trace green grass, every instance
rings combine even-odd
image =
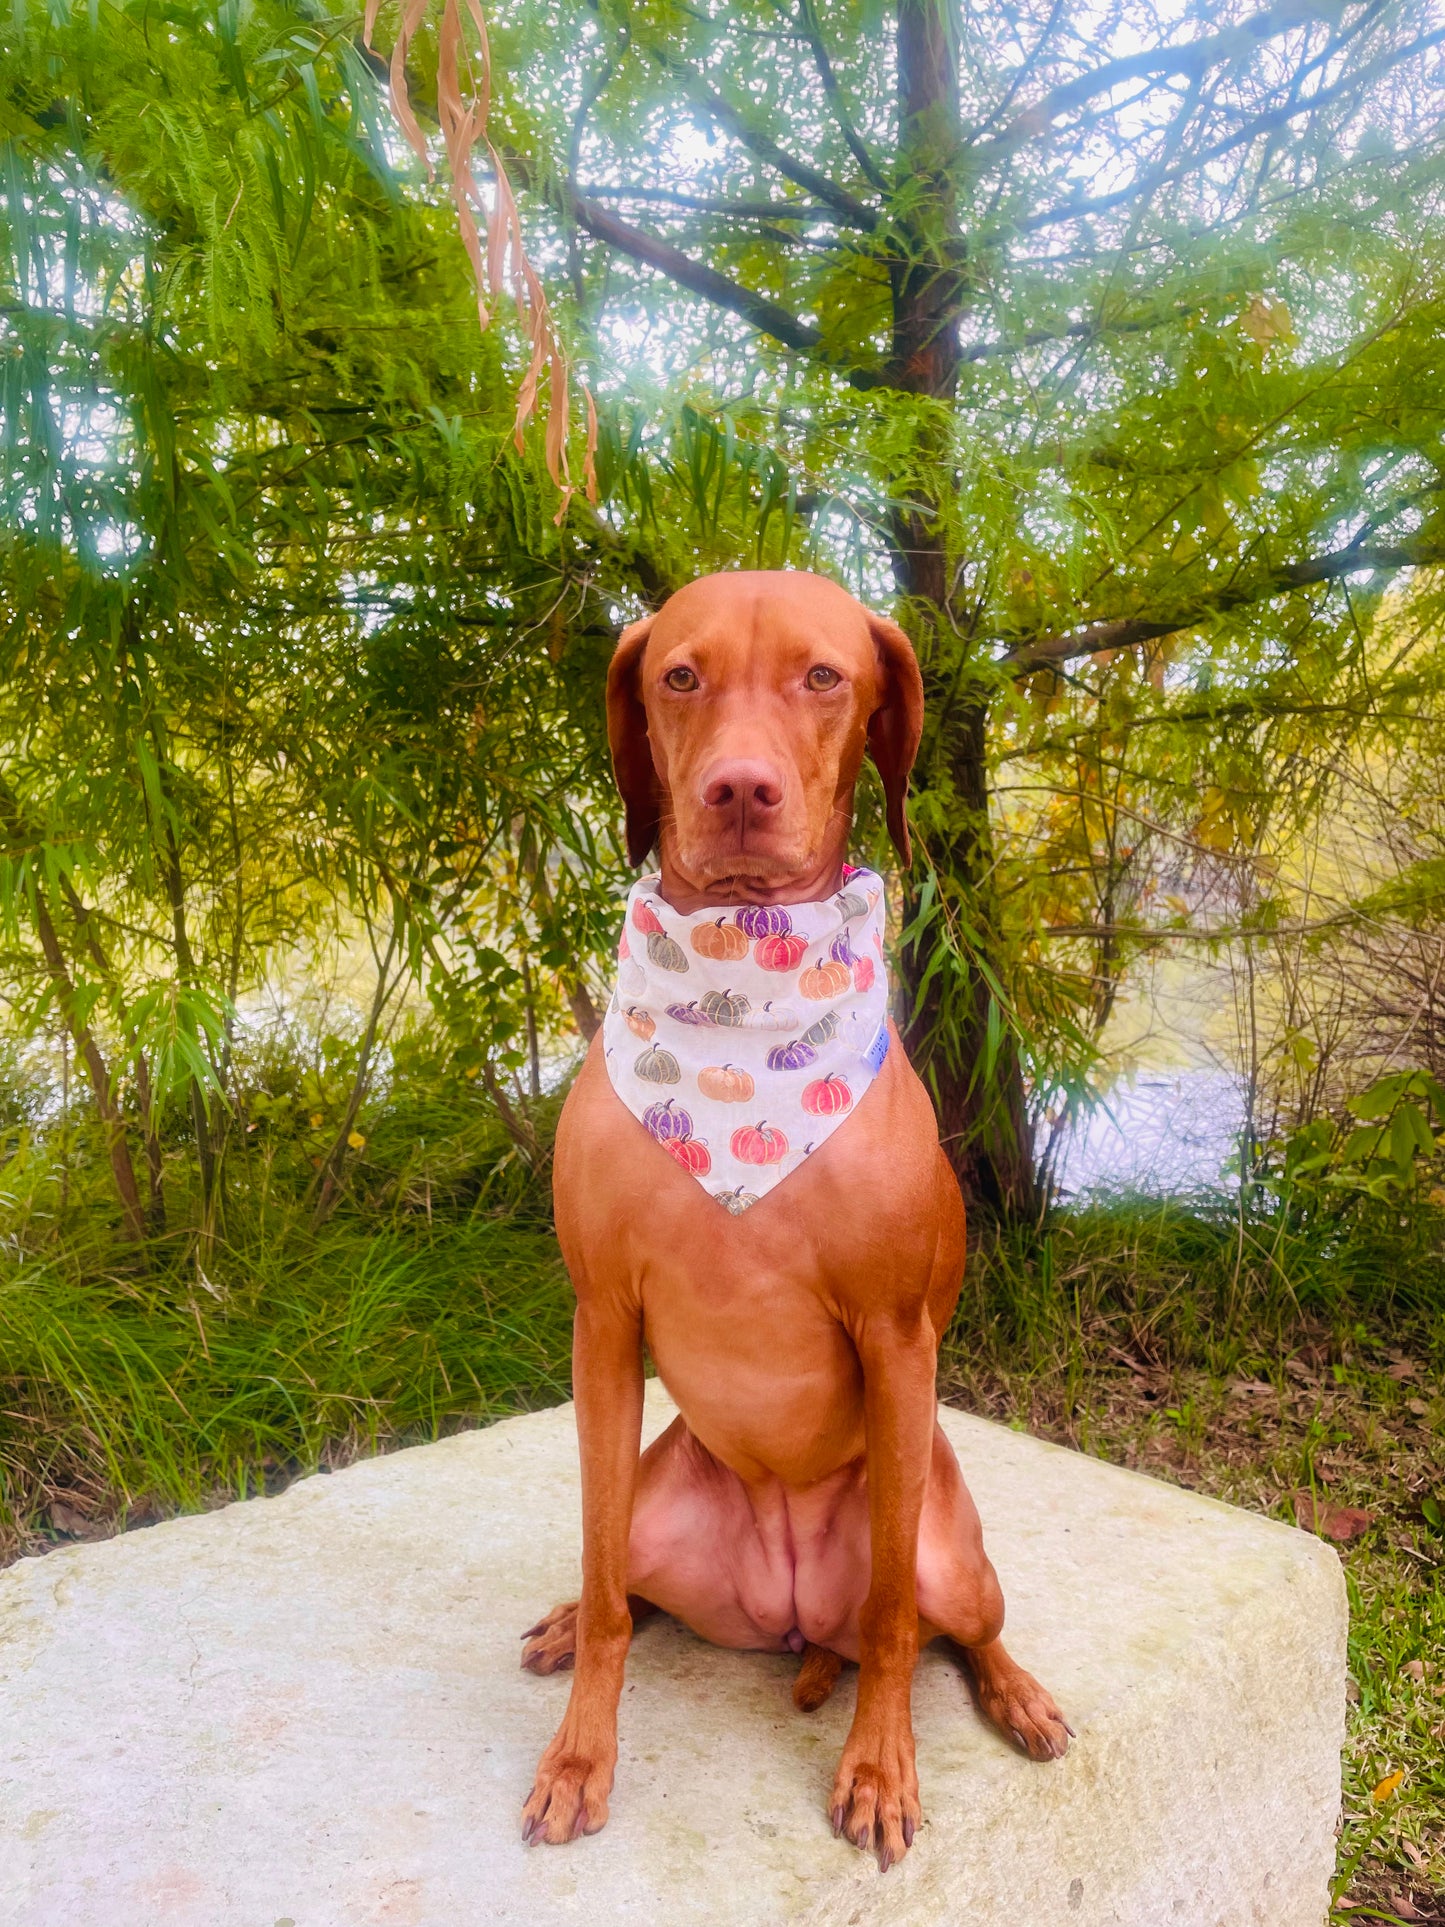
[[[202,1271],[192,1257],[148,1268],[133,1259],[98,1276],[81,1274],[60,1255],[16,1264],[0,1286],[0,1555],[43,1542],[56,1505],[85,1531],[245,1496],[306,1470],[388,1445],[413,1442],[569,1396],[571,1297],[550,1230],[501,1222],[430,1228],[424,1222],[408,1227],[338,1224],[322,1233],[211,1250]]]

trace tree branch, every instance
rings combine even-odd
[[[1012,155],[1021,147],[1047,133],[1055,121],[1074,108],[1128,80],[1138,78],[1160,79],[1177,74],[1199,75],[1259,43],[1309,23],[1334,21],[1339,10],[1327,0],[1279,0],[1279,4],[1262,9],[1238,24],[1202,39],[1117,57],[1051,90],[1039,101],[1019,112],[1000,135],[969,150],[974,165],[990,166]]]
[[[657,203],[686,210],[751,219],[801,220],[836,222],[839,218],[835,210],[823,204],[785,200],[731,201],[692,195],[664,188],[643,188],[611,184],[587,184],[578,187],[577,192],[585,197]]]
[[[1225,137],[1191,155],[1176,166],[1150,169],[1123,188],[1106,195],[1060,203],[1019,223],[1019,233],[1035,232],[1052,225],[1104,212],[1172,186],[1212,162],[1262,136],[1276,133],[1291,121],[1315,113],[1445,40],[1445,29],[1439,29],[1377,59],[1362,70],[1305,99],[1293,99],[1260,114]]]
[[[667,49],[651,49],[654,58],[684,84],[695,104],[761,160],[834,209],[843,222],[871,232],[879,225],[879,214],[828,177],[790,155],[765,134],[751,126],[740,110],[734,107]]]
[[[770,300],[689,257],[666,242],[653,238],[579,195],[570,196],[571,210],[578,224],[597,239],[669,277],[673,281],[743,319],[789,348],[801,351],[815,351],[823,342],[820,331]]]
[[[863,175],[878,192],[886,194],[889,185],[855,127],[840,88],[816,15],[814,0],[800,0],[800,14],[808,42],[827,98],[838,126]]]
[[[1387,546],[1354,543],[1343,549],[1300,562],[1281,565],[1246,585],[1225,587],[1167,618],[1131,617],[1098,621],[1086,627],[1016,647],[1000,659],[1000,666],[1020,676],[1082,657],[1134,647],[1193,627],[1213,615],[1249,606],[1364,569],[1386,572],[1445,563],[1445,541],[1437,538]]]

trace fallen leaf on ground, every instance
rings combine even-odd
[[[1360,1537],[1374,1522],[1374,1514],[1364,1509],[1332,1505],[1305,1490],[1294,1492],[1293,1503],[1298,1526],[1337,1543],[1348,1543]]]
[[[1412,1361],[1408,1359],[1401,1359],[1391,1363],[1387,1369],[1387,1375],[1398,1381],[1403,1381],[1416,1377],[1418,1372],[1418,1366]]]
[[[1406,1663],[1402,1670],[1415,1681],[1423,1681],[1425,1674],[1425,1666],[1423,1661],[1417,1658]]]
[[[1419,1847],[1413,1842],[1408,1840],[1401,1840],[1401,1846],[1403,1851],[1416,1867],[1423,1867],[1426,1863],[1426,1857]]]
[[[1377,1804],[1382,1803],[1390,1797],[1402,1784],[1404,1777],[1403,1771],[1397,1771],[1384,1778],[1373,1788],[1371,1798]]]
[[[1238,1380],[1232,1382],[1229,1389],[1232,1395],[1243,1397],[1269,1396],[1275,1393],[1275,1387],[1267,1381],[1252,1380],[1253,1381]]]
[[[1430,1409],[1427,1401],[1415,1397],[1407,1401],[1407,1408],[1414,1415],[1418,1417],[1427,1417]]]
[[[1392,1894],[1389,1898],[1391,1906],[1400,1918],[1407,1921],[1416,1921],[1424,1919],[1407,1894]]]
[[[86,1540],[108,1536],[106,1526],[62,1501],[51,1501],[49,1509],[50,1522],[53,1529],[75,1538]]]

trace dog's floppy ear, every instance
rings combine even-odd
[[[870,614],[868,619],[881,667],[881,702],[868,721],[868,748],[881,777],[886,801],[886,819],[890,838],[905,868],[911,864],[911,847],[905,807],[910,773],[917,755],[922,729],[924,700],[922,679],[913,646],[902,628],[891,620]]]
[[[655,618],[649,616],[624,629],[609,665],[606,698],[609,743],[616,784],[624,802],[626,838],[629,861],[635,866],[643,865],[656,840],[660,821],[658,782],[652,758],[645,710],[638,688],[638,668]]]

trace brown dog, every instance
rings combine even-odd
[[[820,1705],[845,1658],[859,1663],[857,1706],[830,1800],[833,1825],[889,1865],[910,1846],[920,1814],[909,1701],[919,1646],[944,1635],[964,1654],[984,1713],[1037,1760],[1063,1755],[1068,1730],[1053,1700],[1002,1648],[1003,1599],[954,1455],[936,1421],[936,1349],[958,1297],[964,1261],[964,1211],[926,1092],[896,1042],[858,1109],[773,1195],[733,1218],[653,1141],[612,1090],[598,1037],[566,1103],[556,1144],[556,1223],[577,1296],[574,1365],[584,1519],[582,1599],[556,1608],[529,1634],[522,1664],[541,1674],[576,1664],[569,1705],[523,1809],[523,1838],[561,1843],[604,1825],[615,1765],[618,1700],[635,1617],[659,1608],[721,1646],[805,1653],[794,1699]],[[609,735],[634,863],[660,844],[662,897],[674,910],[819,901],[839,889],[856,781],[867,748],[884,782],[889,830],[905,864],[909,855],[904,796],[921,729],[923,686],[907,636],[826,580],[803,573],[738,573],[700,579],[622,635],[608,678]],[[681,1415],[639,1459],[644,1338]]]

